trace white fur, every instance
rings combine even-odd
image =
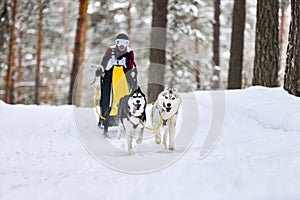
[[[129,98],[127,103],[129,108],[128,113],[125,115],[128,116],[128,119],[126,118],[123,119],[123,124],[121,120],[119,122],[118,130],[118,134],[117,136],[119,140],[122,136],[122,132],[125,131],[126,137],[127,138],[128,152],[131,156],[133,154],[132,145],[133,135],[135,131],[135,129],[139,129],[138,139],[136,141],[139,145],[142,141],[143,135],[143,127],[141,124],[141,119],[137,117],[142,115],[146,111],[144,110],[146,102],[146,101],[144,97],[138,93],[134,95]],[[140,105],[138,110],[136,106],[138,104]]]
[[[143,128],[140,123],[140,122],[137,118],[133,117],[130,117],[129,120],[125,119],[123,121],[123,125],[121,122],[118,127],[118,132],[117,136],[119,140],[120,139],[122,135],[122,132],[125,131],[125,134],[127,139],[128,152],[131,156],[133,154],[132,145],[133,137],[135,130],[132,123],[136,124],[135,125],[139,124],[138,125],[137,129],[139,129],[139,133],[137,141],[136,139],[137,144],[139,144],[142,142],[143,134]],[[124,129],[125,126],[125,130]]]
[[[175,150],[174,144],[175,136],[175,131],[176,123],[178,115],[178,111],[181,104],[181,99],[179,95],[175,89],[173,89],[165,88],[158,96],[158,97],[152,109],[152,123],[154,124],[158,124],[160,120],[160,116],[163,120],[166,120],[166,127],[164,128],[164,132],[163,143],[165,148],[171,150],[171,151]],[[161,144],[161,135],[158,129],[155,134],[155,140],[157,144]],[[167,148],[167,139],[169,137],[169,145]]]

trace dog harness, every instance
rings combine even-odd
[[[132,115],[129,111],[129,115],[125,115],[124,117],[132,124],[134,129],[136,129],[138,127],[139,123],[143,122],[142,121],[142,115],[138,116],[136,116]],[[129,118],[132,117],[133,117],[138,119],[138,123],[136,124]],[[123,127],[125,131],[125,127],[123,123],[122,122],[123,126]],[[129,107],[128,108],[129,110]]]
[[[142,115],[138,116],[135,116],[131,115],[131,113],[128,114],[131,116],[126,118],[132,123],[134,129],[136,129],[138,126],[140,122],[141,124],[142,120]],[[139,119],[139,123],[136,124],[133,124],[135,123],[131,121],[130,118],[131,117],[133,117]]]

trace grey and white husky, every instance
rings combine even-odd
[[[136,129],[140,129],[139,132],[138,138],[136,142],[139,144],[142,142],[143,133],[144,129],[142,125],[146,120],[146,104],[147,104],[145,95],[139,87],[137,89],[133,91],[128,95],[125,96],[120,99],[118,107],[118,116],[119,120],[118,131],[118,139],[120,139],[124,130],[125,133],[127,138],[128,152],[129,154],[133,154],[132,147],[133,134]]]
[[[152,124],[159,124],[162,118],[162,122],[164,126],[165,124],[163,142],[165,148],[171,150],[171,151],[175,150],[174,144],[175,136],[175,130],[178,113],[181,103],[181,99],[176,89],[173,89],[166,87],[159,95],[152,108],[151,117],[152,115]],[[157,144],[161,144],[161,135],[159,130],[157,130],[155,134],[155,140]],[[169,145],[167,148],[167,138],[169,135]]]

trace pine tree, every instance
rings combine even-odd
[[[34,103],[36,104],[40,104],[40,92],[39,94],[40,86],[40,76],[41,60],[42,42],[42,32],[43,14],[44,4],[40,1],[39,9],[38,14],[38,18],[37,37],[37,50],[36,65],[35,84],[35,92]]]
[[[213,68],[212,85],[212,89],[217,89],[219,88],[220,80],[220,59],[219,52],[220,52],[219,48],[220,42],[220,18],[219,20],[220,14],[220,0],[214,0],[214,15],[213,34],[214,39],[213,42],[213,60],[214,64]]]
[[[166,44],[167,10],[168,0],[153,0],[152,23],[151,41],[150,58],[150,65],[148,79],[149,83],[148,92],[148,98],[149,102],[154,102],[156,99],[158,94],[163,90],[164,84],[165,67],[166,61],[166,51],[165,53]]]
[[[6,78],[5,93],[5,101],[8,103],[13,103],[13,87],[14,89],[13,82],[13,74],[15,63],[14,61],[15,57],[15,51],[14,53],[15,47],[15,29],[16,31],[15,25],[16,21],[17,3],[18,3],[17,0],[13,0],[11,5],[12,7],[11,20],[12,20],[10,28],[10,34],[9,47],[8,62],[8,66]]]
[[[252,85],[260,85],[270,87],[274,87],[278,86],[278,79],[279,57],[279,36],[278,38],[279,16],[278,14],[279,10],[279,4],[278,0],[267,0],[269,1],[261,0],[257,0],[257,13],[256,17],[257,19],[256,27],[255,50],[254,67],[253,72],[253,76]]]
[[[291,0],[291,20],[289,32],[289,38],[287,52],[286,67],[284,79],[284,88],[290,93],[296,96],[300,96],[300,1],[298,0]]]
[[[68,100],[68,104],[72,104],[72,102],[73,102],[78,105],[79,99],[78,95],[78,90],[80,86],[80,83],[76,82],[76,77],[78,76],[82,76],[78,73],[80,73],[80,68],[83,62],[85,50],[85,44],[86,34],[88,15],[87,11],[88,5],[88,0],[80,0],[79,11],[79,16],[77,22],[77,27],[75,40],[74,51],[73,66],[72,66],[70,86]]]
[[[232,20],[233,20],[232,25],[231,45],[230,52],[231,52],[230,57],[229,66],[228,85],[228,89],[240,89],[242,85],[242,80],[243,58],[244,40],[245,18],[246,13],[245,4],[245,0],[235,0],[234,3],[233,15]]]

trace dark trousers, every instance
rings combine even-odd
[[[110,110],[111,112],[111,107],[110,102],[112,102],[111,98],[112,78],[113,71],[113,67],[109,70],[105,71],[104,77],[101,77],[101,92],[100,107],[102,116],[106,118],[106,120],[102,120],[100,118],[100,122],[103,121],[107,121],[105,122],[109,125],[108,126],[116,125],[117,123],[117,119],[113,116],[109,116]],[[123,69],[130,89],[134,89],[137,87],[137,83],[136,78],[132,78],[130,74],[131,70],[132,69],[127,69],[125,68]],[[136,72],[136,69],[133,70]]]

